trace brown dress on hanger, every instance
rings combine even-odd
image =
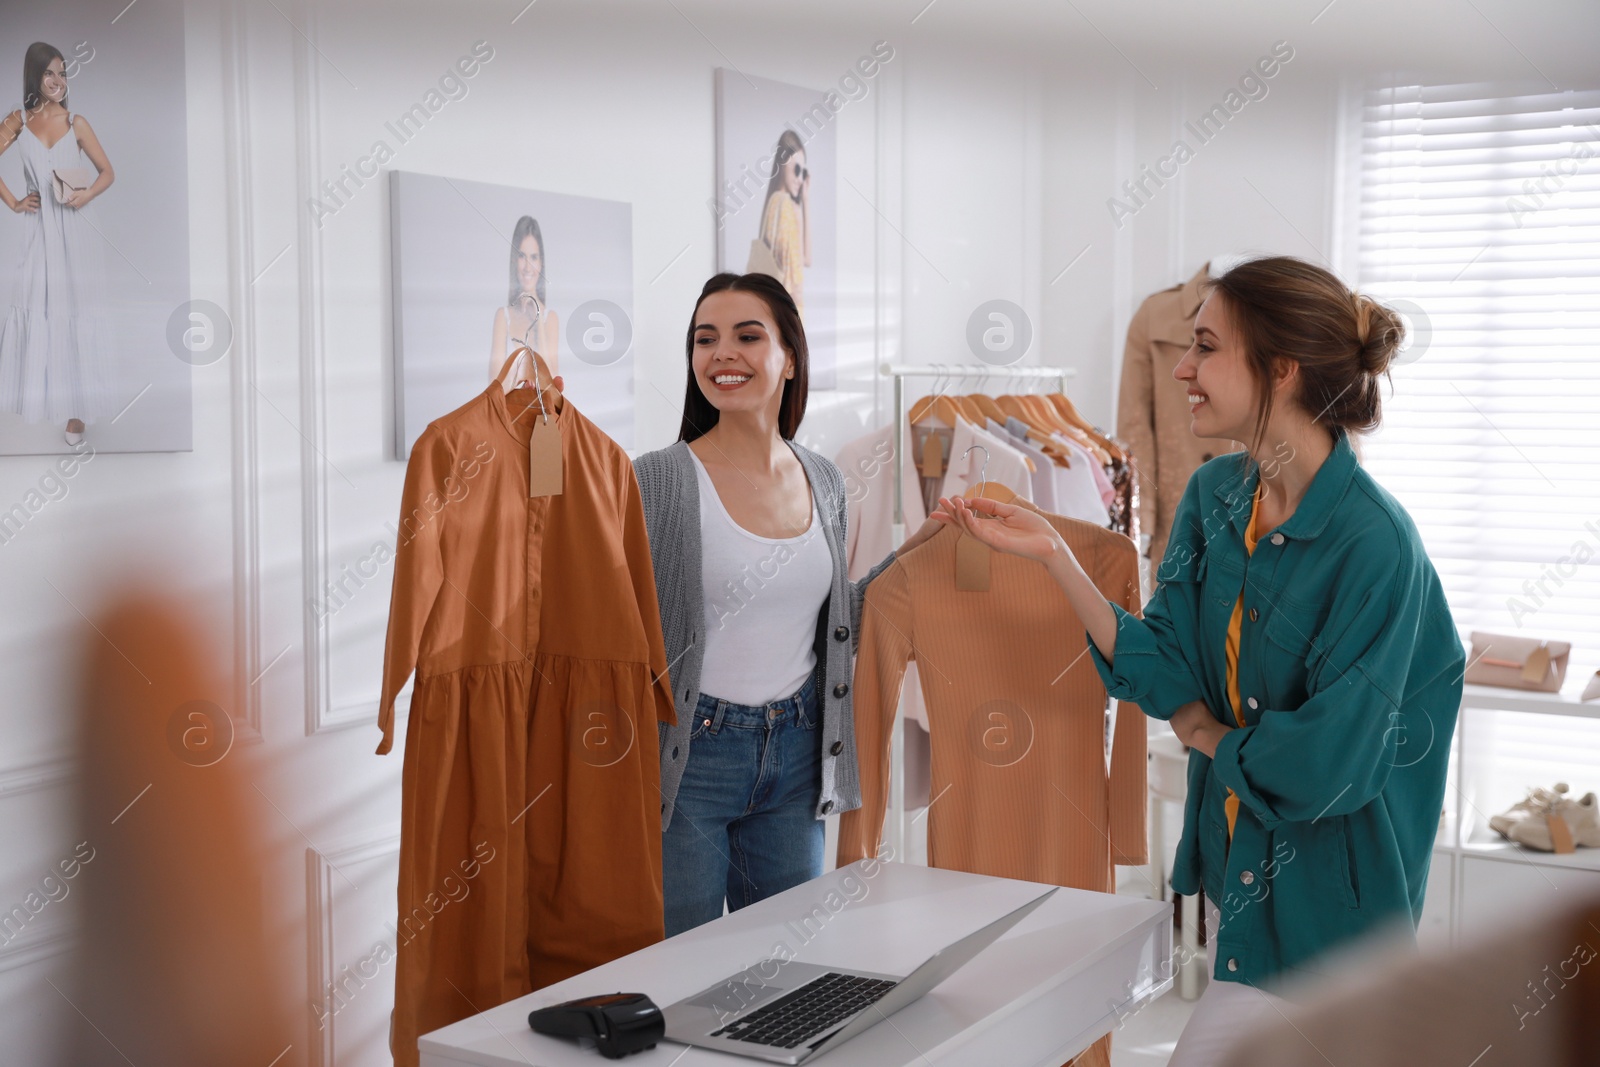
[[[622,449],[570,404],[544,393],[560,432],[565,482],[560,495],[529,497],[529,436],[540,413],[534,389],[505,393],[497,381],[481,396],[429,425],[414,446],[406,474],[379,717],[382,755],[392,747],[394,697],[415,668],[403,777],[395,1006],[390,1042],[398,1067],[418,1064],[418,1036],[653,943],[663,938],[657,723],[675,721],[640,495],[631,463]]]
[[[1063,593],[1037,562],[990,551],[988,591],[959,591],[955,579],[958,532],[948,527],[895,562],[869,585],[862,615],[854,707],[863,806],[842,816],[837,860],[840,866],[878,853],[887,801],[891,729],[907,661],[916,659],[926,701],[932,750],[931,803],[926,813],[930,866],[1104,892],[1115,891],[1113,865],[1146,863],[1146,720],[1135,704],[1118,705],[1107,769],[1106,691],[1087,653],[1087,633]],[[1126,536],[1090,523],[1046,514],[1104,596],[1135,613],[1139,604],[1137,549]],[[1084,1066],[1109,1066],[1109,1034],[1073,1061]]]

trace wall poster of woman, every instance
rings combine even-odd
[[[192,447],[192,384],[195,375],[226,357],[233,332],[224,308],[192,297],[226,292],[222,282],[211,293],[191,290],[189,267],[188,129],[183,12],[180,0],[149,0],[119,21],[112,36],[103,17],[78,4],[29,5],[9,12],[0,53],[0,335],[0,454],[186,451]]]
[[[546,296],[544,241],[539,222],[532,217],[524,215],[518,220],[511,236],[510,263],[510,288],[506,305],[496,310],[488,366],[490,381],[499,373],[507,356],[524,344],[544,356],[552,372],[558,374],[560,322],[558,313],[549,307]]]
[[[64,53],[46,42],[33,42],[25,53],[23,68],[23,105],[0,120],[0,154],[15,147],[21,156],[26,192],[19,196],[0,179],[0,199],[11,212],[31,216],[22,246],[18,285],[0,328],[0,409],[34,422],[64,423],[63,440],[73,447],[83,442],[87,423],[113,413],[107,366],[101,241],[83,210],[114,183],[114,170],[87,118],[70,109]],[[92,171],[80,165],[85,158],[94,166]]]
[[[428,423],[480,395],[522,344],[534,349],[565,382],[565,392],[592,421],[625,448],[632,448],[634,429],[632,330],[632,210],[627,203],[391,170],[390,205],[393,333],[395,346],[395,455],[403,460]]]
[[[806,153],[798,135],[792,130],[785,129],[779,137],[761,221],[760,240],[770,252],[780,280],[804,317],[804,270],[811,265],[811,213],[809,209],[810,174],[806,166]]]
[[[723,69],[716,70],[717,190],[710,204],[717,229],[718,268],[722,271],[767,273],[780,280],[800,311],[810,350],[810,388],[834,389],[838,356],[837,293],[837,106],[840,94],[799,87]]]

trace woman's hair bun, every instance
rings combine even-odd
[[[1405,323],[1397,312],[1365,295],[1357,294],[1355,298],[1355,327],[1360,365],[1367,374],[1377,376],[1386,373],[1405,338]]]

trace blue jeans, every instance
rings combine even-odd
[[[663,873],[665,933],[669,937],[722,916],[724,901],[731,912],[821,875],[825,824],[814,815],[820,792],[820,711],[810,678],[795,695],[760,707],[737,705],[703,693],[697,704],[689,754],[670,823],[663,835]]]

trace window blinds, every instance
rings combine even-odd
[[[1586,676],[1600,666],[1600,91],[1522,92],[1484,85],[1392,87],[1363,94],[1360,120],[1358,275],[1363,290],[1403,312],[1414,338],[1393,370],[1394,392],[1385,398],[1384,425],[1364,446],[1364,463],[1413,515],[1441,577],[1457,621],[1462,627],[1574,641],[1571,671]]]

